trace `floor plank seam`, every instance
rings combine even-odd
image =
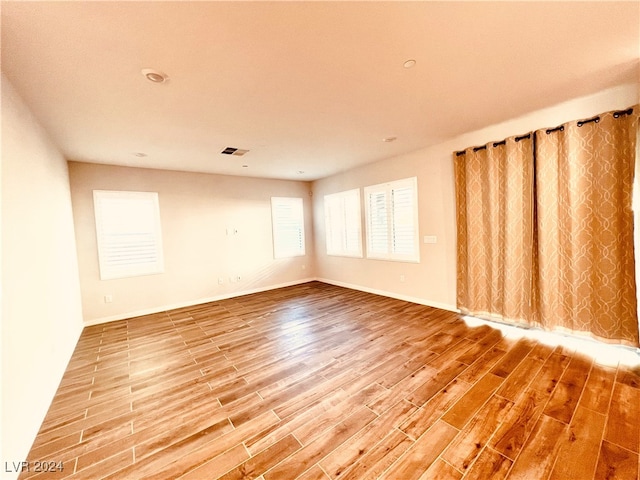
[[[84,330],[34,445],[34,451],[65,458],[75,478],[87,478],[104,469],[100,476],[121,476],[176,478],[178,474],[197,479],[197,472],[218,472],[208,477],[245,472],[270,480],[293,464],[303,477],[354,478],[365,471],[390,477],[415,467],[411,476],[426,478],[430,472],[468,477],[499,467],[501,475],[522,474],[533,455],[530,445],[540,444],[548,433],[561,430],[568,436],[556,439],[539,470],[552,474],[571,430],[586,418],[599,421],[590,445],[598,444],[594,468],[609,468],[616,454],[626,462],[625,470],[637,476],[640,439],[640,410],[619,404],[639,398],[640,374],[621,365],[609,369],[577,359],[579,354],[565,347],[549,347],[504,336],[487,326],[469,327],[454,313],[316,283],[197,306]],[[494,415],[500,405],[510,405],[512,420],[507,412],[486,423],[482,415]],[[592,387],[610,389],[601,402],[586,390]],[[524,430],[512,430],[508,423],[526,414]],[[273,462],[264,460],[286,445],[286,457]],[[478,452],[460,435],[478,434]],[[514,434],[514,451],[507,456],[502,453]],[[505,439],[500,452],[492,447],[500,434]],[[424,454],[430,463],[420,466],[414,462]],[[435,444],[434,458],[424,450]],[[633,434],[633,441],[626,441],[621,435]],[[617,420],[617,430],[606,431]]]

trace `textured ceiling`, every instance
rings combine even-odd
[[[640,2],[117,2],[74,2],[2,2],[2,70],[69,160],[250,176],[312,180],[358,165],[414,150],[541,108],[618,85],[640,81]],[[168,74],[169,82],[153,85],[141,75],[142,68],[155,68]],[[219,154],[226,146],[251,150],[242,157]],[[406,59],[416,59],[413,69],[402,68]],[[398,140],[384,144],[381,139],[393,136]],[[148,154],[143,159],[135,156],[136,151]]]

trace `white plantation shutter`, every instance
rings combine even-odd
[[[343,219],[342,203],[339,195],[327,195],[324,197],[325,217],[325,222],[326,244],[327,254],[332,255],[338,255],[341,253],[343,245],[343,230],[344,226]]]
[[[303,202],[302,198],[276,197],[271,197],[272,209],[272,218],[274,249],[274,258],[282,258],[305,255],[305,240],[304,231]]]
[[[367,257],[392,260],[419,262],[419,254],[417,196],[417,179],[414,177],[385,184],[372,186],[365,188],[367,227]]]
[[[369,208],[368,223],[369,230],[368,231],[368,256],[386,255],[388,251],[389,238],[388,219],[387,191],[371,191],[368,196],[368,204]]]
[[[414,202],[413,188],[409,187],[393,188],[391,192],[393,219],[392,230],[392,252],[395,254],[411,256],[414,252],[416,234],[414,222],[414,211],[415,207]]]
[[[103,280],[160,273],[164,271],[158,199],[158,194],[153,192],[139,192],[105,191],[93,191],[100,272],[100,278]]]
[[[362,257],[361,213],[360,202],[360,190],[357,189],[324,196],[325,206],[326,241],[327,255],[334,255]]]
[[[348,255],[352,255],[362,257],[362,245],[361,216],[360,189],[350,191],[343,200],[344,207],[345,227],[345,251]]]

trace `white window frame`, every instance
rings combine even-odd
[[[164,273],[164,266],[158,195],[156,192],[142,192],[93,190],[100,279],[105,280]]]
[[[361,204],[360,189],[354,189],[324,196],[326,249],[328,255],[363,258],[361,217]]]
[[[391,182],[365,187],[364,192],[367,245],[367,258],[417,263],[420,261],[418,210],[417,176]],[[401,211],[394,209],[393,200],[395,191],[406,193],[406,189],[410,189],[410,211]],[[403,229],[413,230],[410,242],[411,252],[402,252],[396,246]],[[372,211],[372,201],[375,196],[378,200],[379,207],[377,217],[373,217],[376,211]]]
[[[273,250],[275,259],[303,256],[306,254],[305,247],[304,208],[303,199],[296,197],[271,197],[272,222],[273,240]]]

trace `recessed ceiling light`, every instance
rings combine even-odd
[[[140,71],[145,77],[148,81],[155,83],[163,83],[167,81],[169,77],[165,73],[152,69],[145,68]]]
[[[382,139],[383,142],[388,143],[395,141],[398,138],[394,136],[390,136],[392,137],[387,137]]]
[[[134,156],[141,158],[143,158],[149,156],[145,153],[141,152],[138,152],[134,153]]]
[[[416,60],[412,59],[408,59],[410,60],[406,60],[403,65],[404,68],[409,69],[415,66],[416,64]]]

